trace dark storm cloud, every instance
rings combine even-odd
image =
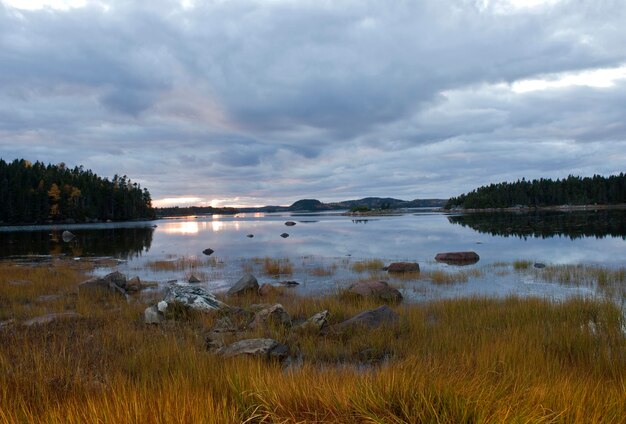
[[[290,1],[198,1],[189,5],[167,0],[148,2],[111,1],[89,2],[82,8],[22,10],[0,4],[0,156],[8,160],[14,157],[82,165],[104,175],[126,174],[150,188],[155,199],[183,195],[253,202],[288,203],[300,197],[317,197],[328,200],[369,195],[391,195],[405,198],[447,196],[496,180],[621,171],[626,160],[625,134],[626,80],[618,78],[606,87],[570,86],[517,93],[513,84],[525,79],[559,79],[563,74],[602,68],[617,68],[626,64],[626,6],[619,0],[557,0],[535,8],[515,8],[505,1]]]

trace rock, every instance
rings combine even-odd
[[[286,238],[289,237],[289,234],[287,233],[283,233],[280,235],[282,238]]]
[[[165,321],[165,316],[163,312],[159,310],[158,305],[154,305],[145,309],[144,314],[144,322],[147,324],[159,324]]]
[[[479,261],[479,255],[475,252],[469,251],[467,252],[455,252],[439,253],[435,256],[435,260],[439,262],[443,262],[452,265],[466,265],[473,264]]]
[[[289,221],[285,222],[285,225],[288,226],[295,226],[296,224],[297,223],[292,221]]]
[[[209,256],[214,253],[214,250],[210,248],[204,249],[202,253],[208,256]]]
[[[50,324],[51,323],[62,320],[80,318],[83,316],[75,312],[63,312],[61,313],[52,313],[32,318],[23,322],[23,325],[27,326],[42,325]]]
[[[399,319],[399,315],[386,305],[376,309],[365,311],[343,322],[330,327],[332,329],[341,331],[353,327],[361,326],[372,329],[382,325],[396,323]]]
[[[535,263],[533,264],[534,268],[541,269],[545,268],[547,266],[543,263]]]
[[[228,290],[227,295],[238,295],[249,292],[258,292],[259,286],[257,279],[251,274],[246,274],[233,286]]]
[[[202,281],[194,275],[193,274],[189,277],[188,282],[189,283],[198,283]]]
[[[225,357],[233,357],[243,355],[261,357],[267,359],[276,359],[281,361],[287,358],[289,354],[289,347],[272,339],[256,338],[258,339],[247,339],[239,341],[218,350],[217,353]]]
[[[284,289],[281,287],[277,287],[267,283],[263,283],[260,287],[258,291],[259,295],[262,296],[281,295]]]
[[[78,286],[79,295],[85,295],[93,297],[102,297],[102,296],[114,294],[122,296],[126,299],[126,290],[113,283],[112,283],[104,278],[95,278],[86,281],[82,283]]]
[[[418,263],[412,262],[395,262],[390,264],[390,265],[386,267],[386,271],[390,273],[396,273],[415,272],[419,272],[420,270]]]
[[[192,286],[173,285],[168,288],[165,298],[162,302],[166,304],[165,306],[172,302],[178,302],[195,310],[206,311],[225,309],[229,308],[226,304],[218,300],[214,295],[210,293],[202,287]],[[162,309],[161,302],[158,305],[160,310]]]
[[[125,275],[119,272],[112,272],[114,273],[107,274],[103,279],[111,284],[113,284],[125,290],[127,282],[127,279]]]
[[[62,232],[62,239],[64,242],[68,242],[72,240],[76,236],[71,232],[66,230]]]
[[[211,330],[212,333],[233,333],[237,332],[241,329],[233,323],[230,317],[226,316],[217,320]]]
[[[137,275],[126,282],[126,288],[127,292],[136,292],[141,290],[144,286]]]
[[[252,238],[255,236],[252,234],[247,234],[246,237],[248,238]]]
[[[59,294],[52,294],[48,295],[41,295],[36,298],[36,302],[43,303],[53,302],[58,300],[62,298],[63,297]]]
[[[372,297],[387,302],[398,302],[402,301],[403,297],[401,293],[397,289],[390,287],[388,283],[384,281],[363,281],[352,284],[348,289],[348,293],[363,297]]]
[[[294,287],[300,284],[296,281],[281,281],[277,283],[280,284],[286,287]]]
[[[287,327],[291,326],[291,319],[289,315],[285,310],[281,304],[275,304],[256,313],[255,317],[251,324],[250,323],[250,328],[258,328],[262,326],[274,325],[278,325]]]
[[[303,323],[299,325],[296,329],[300,331],[312,331],[318,332],[322,330],[327,325],[327,321],[330,314],[328,310],[324,310],[315,314],[309,318]]]

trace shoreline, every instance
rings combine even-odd
[[[570,205],[548,206],[526,206],[502,208],[480,208],[458,209],[439,209],[440,212],[448,214],[459,213],[487,213],[510,212],[524,212],[547,211],[557,211],[566,212],[585,211],[608,210],[626,210],[626,204],[616,204],[614,205]]]

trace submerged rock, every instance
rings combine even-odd
[[[465,252],[453,252],[439,253],[435,256],[435,260],[439,262],[443,262],[452,265],[466,265],[473,264],[479,261],[479,256],[476,252],[470,251]]]
[[[533,264],[534,268],[538,269],[542,269],[546,267],[547,266],[543,263],[535,263]]]
[[[255,237],[254,236],[253,234],[247,234],[246,237],[251,238]]]
[[[228,290],[227,295],[238,295],[250,292],[258,292],[259,286],[257,279],[251,274],[246,274],[234,285]]]
[[[296,281],[287,280],[285,281],[279,281],[278,284],[280,284],[286,287],[294,287],[300,284]]]
[[[390,265],[386,267],[386,271],[390,273],[418,272],[420,271],[418,263],[412,262],[395,262],[390,264]]]
[[[66,230],[62,232],[62,239],[64,242],[68,242],[75,238],[75,235],[71,232],[67,230]]]
[[[289,234],[287,233],[283,233],[280,235],[282,238],[286,238],[289,237]]]
[[[292,221],[289,221],[285,222],[285,225],[288,226],[295,226],[296,224],[297,223]]]
[[[398,302],[402,301],[403,297],[401,293],[397,289],[390,287],[388,283],[384,281],[363,281],[352,284],[348,289],[348,293],[362,297],[372,297],[387,302]]]
[[[206,248],[208,249],[204,249],[202,253],[208,256],[209,256],[214,253],[214,250],[210,248]]]

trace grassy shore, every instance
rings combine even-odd
[[[0,349],[0,423],[154,423],[264,423],[303,422],[372,423],[437,422],[449,423],[492,422],[624,422],[626,413],[626,326],[622,312],[614,303],[579,299],[557,302],[531,298],[466,298],[392,307],[400,314],[400,321],[392,326],[333,335],[289,332],[279,327],[259,328],[245,337],[270,337],[289,345],[302,359],[296,367],[249,358],[224,359],[207,351],[205,337],[217,317],[211,314],[193,314],[186,319],[151,327],[142,321],[143,301],[124,302],[113,298],[104,303],[77,296],[76,289],[88,269],[80,269],[74,264],[60,262],[35,266],[0,264]],[[254,303],[280,302],[294,319],[302,319],[322,310],[330,310],[332,324],[379,305],[367,300],[345,300],[337,296],[302,298],[282,293],[269,298],[245,297],[226,301],[242,307]],[[83,316],[45,325],[25,326],[20,322],[42,314],[74,310]],[[269,262],[268,273],[274,272],[273,262]]]

